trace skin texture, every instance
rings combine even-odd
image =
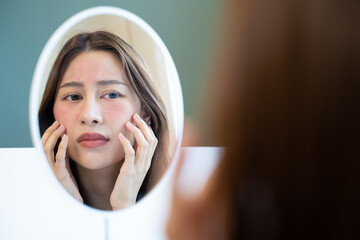
[[[157,144],[157,140],[151,129],[139,115],[141,115],[141,105],[138,98],[131,88],[125,74],[121,63],[114,54],[104,51],[90,51],[82,53],[71,62],[63,77],[56,97],[53,111],[56,121],[43,135],[42,140],[45,152],[55,174],[64,187],[77,199],[82,202],[84,196],[90,206],[105,210],[125,208],[135,203],[138,192],[147,172],[151,165],[151,160]],[[101,134],[105,140],[97,141],[79,141],[80,136],[87,133],[94,133]],[[78,185],[73,176],[69,167],[69,157],[74,160],[79,183],[82,189],[83,196],[79,193]],[[62,139],[55,157],[55,161],[52,153],[58,137]]]

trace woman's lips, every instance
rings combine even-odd
[[[96,133],[83,133],[78,139],[77,137],[77,141],[82,147],[89,148],[96,148],[105,145],[109,140],[108,138],[100,134]]]

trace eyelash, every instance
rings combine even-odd
[[[82,99],[82,97],[80,95],[76,94],[68,94],[70,95],[66,95],[63,99],[63,100],[72,101],[77,101]],[[78,97],[80,99],[73,100],[72,98],[74,97]]]
[[[101,98],[109,99],[113,99],[122,97],[125,95],[123,95],[118,92],[111,92],[104,94]],[[115,94],[117,96],[115,98],[105,97],[106,96],[111,94]]]
[[[119,98],[125,96],[117,92],[110,92],[108,93],[107,93],[101,96],[101,98],[107,99],[114,99]],[[70,95],[66,95],[63,99],[63,100],[70,101],[78,101],[83,99],[84,98],[77,94],[68,94]],[[114,94],[117,95],[113,98],[112,98],[109,96],[110,94]],[[73,99],[74,97],[78,97],[78,99]]]

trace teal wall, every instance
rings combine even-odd
[[[159,35],[167,46],[174,60],[180,77],[184,98],[185,114],[193,118],[197,118],[196,103],[201,81],[205,71],[216,24],[218,20],[221,5],[219,0],[121,0],[117,1],[75,0],[48,1],[44,0],[23,1],[13,0],[5,2],[0,0],[0,147],[32,147],[29,127],[28,106],[30,87],[35,66],[42,49],[53,32],[67,19],[76,13],[87,8],[103,5],[120,7],[130,11],[144,19]]]

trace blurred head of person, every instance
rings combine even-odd
[[[319,238],[356,239],[360,237],[357,224],[359,220],[360,182],[360,139],[360,31],[358,25],[360,21],[360,1],[320,1],[301,0],[297,1],[279,0],[270,1],[228,0],[224,6],[222,27],[217,42],[217,53],[211,73],[210,94],[205,101],[208,111],[206,119],[212,122],[204,144],[209,145],[226,146],[225,154],[201,196],[192,202],[179,201],[180,196],[174,199],[172,218],[169,225],[169,236],[175,239],[182,225],[186,225],[189,235],[207,236],[202,239],[215,239],[219,233],[224,239],[293,239],[313,237]],[[176,214],[176,209],[184,209],[181,214]]]

